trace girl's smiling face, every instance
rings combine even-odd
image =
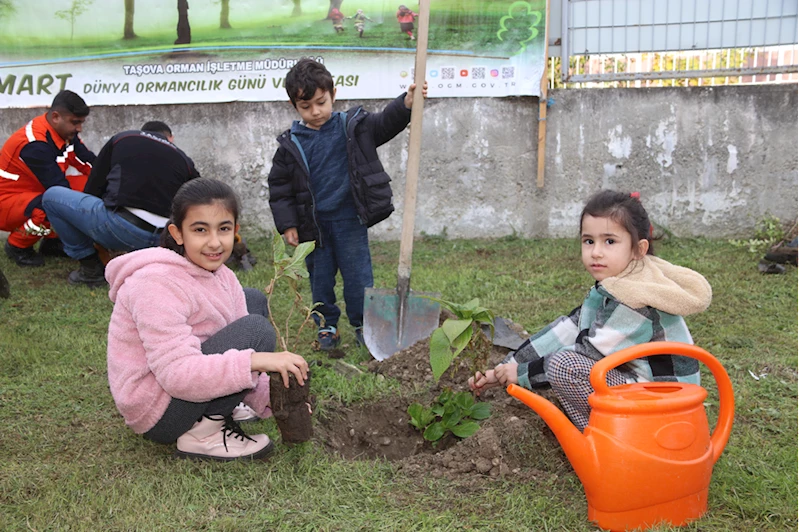
[[[601,281],[609,277],[618,276],[628,265],[632,260],[642,258],[648,250],[649,242],[645,239],[640,240],[636,243],[632,243],[632,236],[623,226],[609,217],[596,217],[586,214],[581,221],[582,261],[586,269],[596,281]]]
[[[217,201],[211,204],[190,206],[180,228],[174,224],[170,224],[168,229],[177,244],[184,246],[184,256],[194,264],[206,270],[214,272],[227,261],[232,252],[236,234],[239,229],[233,214],[226,208],[222,202]]]

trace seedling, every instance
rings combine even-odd
[[[419,403],[413,403],[408,408],[408,413],[411,418],[409,423],[422,432],[425,440],[433,442],[434,445],[448,433],[450,433],[459,438],[466,438],[474,434],[480,428],[477,421],[490,417],[490,405],[486,403],[476,403],[473,396],[467,392],[453,393],[450,389],[445,389],[430,408],[426,408]]]
[[[290,335],[290,320],[296,310],[300,309],[304,314],[304,319],[298,330],[293,342],[291,351],[294,352],[303,328],[317,311],[314,310],[318,303],[311,306],[303,305],[303,299],[298,288],[298,284],[301,279],[310,277],[305,264],[305,259],[315,248],[315,242],[305,242],[298,245],[291,256],[287,252],[285,243],[280,234],[275,233],[273,239],[273,261],[275,274],[265,290],[267,297],[267,307],[269,311],[269,318],[275,330],[277,338],[284,351],[288,351],[287,341]],[[282,333],[275,320],[271,307],[271,299],[277,282],[282,279],[286,281],[294,297],[292,305],[287,315]]]
[[[430,341],[430,363],[436,382],[464,350],[471,359],[473,369],[482,367],[486,365],[491,342],[482,332],[481,325],[485,324],[489,326],[492,339],[494,334],[494,314],[489,310],[478,305],[480,300],[476,298],[462,305],[440,299],[429,297],[450,310],[457,318],[448,319],[437,329],[433,331]]]

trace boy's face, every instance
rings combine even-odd
[[[312,129],[318,130],[330,119],[332,112],[332,107],[335,97],[336,88],[332,94],[319,87],[311,99],[308,100],[302,99],[304,95],[301,92],[297,97],[295,106],[306,126]]]

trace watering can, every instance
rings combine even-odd
[[[718,360],[700,347],[677,342],[652,342],[624,349],[600,360],[592,368],[590,379],[594,392],[587,398],[592,409],[586,430],[581,433],[557,407],[542,397],[514,384],[508,386],[507,393],[523,402],[541,416],[555,434],[583,485],[588,503],[588,519],[604,529],[619,531],[642,529],[662,523],[679,526],[702,516],[707,511],[707,496],[713,466],[720,456],[730,436],[734,414],[734,401],[732,385],[726,372]],[[704,363],[711,371],[718,385],[720,408],[715,430],[711,436],[703,402],[707,396],[706,389],[694,384],[674,382],[646,382],[607,387],[606,374],[611,369],[634,359],[661,354],[684,355]]]

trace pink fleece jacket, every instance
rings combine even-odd
[[[110,286],[109,296],[114,305],[108,331],[108,374],[111,393],[127,425],[136,433],[145,433],[153,427],[163,415],[172,397],[192,402],[202,402],[249,389],[244,401],[263,417],[269,416],[269,375],[250,371],[251,349],[241,350],[231,349],[219,354],[203,355],[200,344],[224,327],[247,314],[244,292],[234,273],[224,265],[212,273],[195,265],[180,255],[165,248],[149,248],[119,256],[108,263],[105,274]]]

